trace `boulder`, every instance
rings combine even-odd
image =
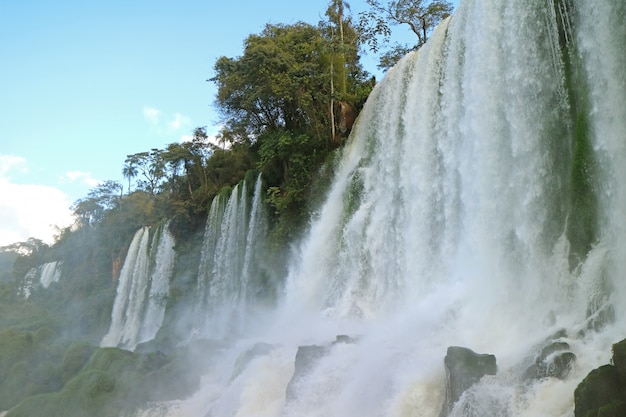
[[[577,387],[574,394],[575,404],[575,417],[597,417],[599,414],[599,409],[608,406],[616,405],[622,402],[623,397],[617,370],[613,365],[605,365],[590,372],[585,378]]]
[[[454,405],[459,399],[464,392],[486,375],[495,375],[497,370],[496,359],[494,355],[490,354],[478,354],[467,348],[454,346],[448,348],[444,361],[446,372],[446,389],[444,402],[440,417],[447,417],[450,413]]]
[[[339,344],[354,344],[358,340],[347,335],[337,335],[335,340],[330,345],[326,346],[311,345],[298,347],[295,360],[294,374],[293,375],[287,386],[286,393],[287,402],[293,400],[296,396],[296,386],[298,381],[304,376],[310,373],[315,367],[321,358],[322,358],[328,354],[333,346]]]
[[[294,373],[286,388],[286,397],[287,401],[291,401],[297,397],[296,392],[296,386],[299,380],[312,371],[315,367],[320,359],[327,355],[330,349],[328,346],[308,345],[310,346],[300,346],[297,351],[295,361]]]
[[[590,372],[577,387],[574,394],[575,408],[575,417],[621,417],[626,416],[626,339],[613,345],[613,353],[612,364],[608,364],[600,367]]]

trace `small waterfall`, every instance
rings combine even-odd
[[[138,344],[154,339],[163,321],[166,303],[169,292],[169,281],[173,272],[175,255],[174,248],[174,240],[168,230],[168,222],[151,233],[151,228],[143,227],[136,232],[132,240],[123,266],[121,271],[112,312],[112,319],[110,329],[101,342],[101,346],[119,346],[133,351]]]
[[[61,263],[55,261],[44,264],[40,268],[40,282],[43,288],[48,288],[51,283],[55,282],[59,282],[61,275]]]
[[[26,299],[30,297],[33,289],[37,284],[37,280],[39,277],[39,284],[45,289],[49,287],[52,282],[59,282],[61,275],[61,263],[57,261],[52,261],[35,268],[31,268],[24,277],[18,291],[19,294]]]
[[[243,327],[256,299],[255,295],[259,292],[259,279],[262,279],[262,263],[259,259],[267,229],[266,213],[262,201],[263,194],[261,175],[257,176],[251,196],[248,185],[249,180],[244,180],[233,188],[228,199],[221,195],[216,196],[212,202],[206,225],[198,279],[198,295],[196,314],[200,319],[201,332],[205,337],[218,338],[235,333]]]

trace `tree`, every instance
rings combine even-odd
[[[394,65],[404,55],[412,50],[416,50],[426,43],[431,32],[440,22],[452,13],[453,8],[452,4],[444,0],[393,0],[383,4],[378,0],[366,0],[371,10],[360,13],[359,26],[363,42],[367,44],[372,52],[378,52],[381,45],[388,45],[391,34],[391,26],[400,25],[407,25],[417,38],[417,43],[413,46],[396,44],[381,57],[379,68],[387,69]]]
[[[325,108],[321,109],[320,103],[328,102],[328,75],[323,66],[323,48],[324,40],[316,27],[303,23],[298,23],[290,26],[282,25],[267,25],[260,35],[250,35],[245,42],[244,55],[237,59],[223,57],[219,58],[214,67],[216,75],[210,79],[218,85],[217,103],[223,115],[223,123],[229,131],[240,131],[244,127],[248,141],[255,141],[262,133],[286,130],[320,130],[322,125],[327,125]]]
[[[128,194],[132,193],[131,192],[131,179],[137,176],[138,172],[137,167],[134,165],[132,161],[127,160],[123,168],[122,173],[124,178],[128,178]]]
[[[206,132],[206,127],[197,127],[193,133],[192,140],[186,142],[169,144],[166,149],[162,151],[161,156],[170,175],[169,180],[171,190],[179,192],[183,187],[187,190],[189,198],[194,199],[194,190],[206,190],[208,183],[208,176],[206,170],[207,161],[211,156],[213,151],[212,146],[208,141],[208,136]]]
[[[246,39],[243,56],[236,58],[220,57],[215,64],[215,76],[209,80],[218,85],[217,105],[222,114],[223,128],[218,136],[234,144],[244,145],[257,152],[257,168],[262,171],[272,192],[271,199],[278,215],[286,213],[294,218],[302,215],[313,176],[329,152],[341,144],[334,128],[342,125],[335,120],[335,112],[339,113],[339,104],[356,109],[361,107],[373,86],[359,63],[359,38],[350,18],[346,14],[347,4],[338,0],[333,0],[327,11],[327,20],[320,22],[317,27],[302,22],[291,25],[266,25],[263,31]],[[225,155],[216,151],[211,160],[220,161]],[[212,171],[228,174],[230,170],[221,168]],[[349,129],[341,129],[346,137]],[[220,175],[222,179],[231,175]]]
[[[165,175],[165,164],[161,154],[161,150],[153,148],[150,152],[142,152],[132,155],[128,155],[125,164],[134,166],[142,176],[144,178],[138,181],[139,187],[153,195],[157,192]]]
[[[72,209],[77,219],[79,226],[94,226],[103,220],[106,211],[119,207],[120,198],[118,192],[122,189],[122,185],[118,181],[107,180],[90,190],[86,198],[80,199],[73,204]]]

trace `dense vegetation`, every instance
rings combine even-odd
[[[271,236],[278,252],[304,227],[313,202],[330,175],[329,160],[345,142],[354,121],[376,81],[360,65],[360,53],[365,44],[371,45],[380,32],[365,29],[363,15],[358,25],[352,20],[347,2],[332,0],[322,21],[315,25],[299,22],[291,25],[269,24],[260,32],[247,37],[241,57],[219,57],[209,81],[218,85],[216,104],[223,117],[216,144],[210,141],[205,127],[195,128],[192,140],[127,156],[122,173],[128,184],[105,180],[72,206],[77,223],[61,231],[51,247],[33,238],[1,249],[0,259],[0,410],[11,410],[7,416],[113,416],[149,401],[169,399],[193,391],[202,370],[193,365],[194,353],[203,354],[217,346],[195,345],[175,354],[160,346],[165,353],[124,351],[118,348],[97,348],[109,325],[117,278],[132,236],[139,227],[170,221],[170,229],[177,239],[177,269],[167,308],[174,309],[191,289],[187,274],[181,273],[196,263],[208,208],[215,195],[228,191],[253,171],[262,173],[266,190],[266,201],[272,209]],[[385,9],[377,2],[369,2],[379,25],[389,20],[383,34],[389,34],[389,26],[402,22],[383,13],[398,10],[404,15],[431,13],[420,27],[418,47],[451,7],[448,3],[419,1],[391,2]],[[19,289],[29,271],[51,261],[63,261],[63,278],[46,289],[34,287],[27,298]],[[145,380],[150,375],[148,386],[138,392],[135,381]]]

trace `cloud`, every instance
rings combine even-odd
[[[144,105],[143,112],[144,118],[151,124],[154,126],[159,126],[161,112],[157,109],[151,107],[145,106]]]
[[[12,155],[0,155],[0,177],[4,177],[8,175],[11,170],[17,170],[22,173],[27,172],[27,168],[26,161],[24,158]]]
[[[184,127],[188,126],[192,123],[191,122],[190,118],[179,113],[175,113],[174,117],[175,118],[168,123],[168,128],[171,130],[177,130]]]
[[[160,134],[173,134],[183,129],[189,129],[191,126],[191,119],[187,116],[177,112],[170,114],[164,114],[161,110],[148,106],[144,106],[143,111],[143,115],[145,119],[156,132]]]
[[[0,194],[2,198],[0,202],[0,247],[16,242],[25,241],[31,237],[40,239],[47,243],[53,243],[53,239],[56,232],[56,226],[62,228],[69,226],[73,223],[73,219],[68,196],[57,188],[42,185],[24,184],[16,184],[11,181],[9,174],[13,171],[26,172],[27,168],[26,161],[22,158],[6,155],[0,155]]]
[[[79,182],[93,188],[99,185],[102,182],[94,178],[90,172],[76,171],[67,171],[63,177],[63,179],[72,182]]]

